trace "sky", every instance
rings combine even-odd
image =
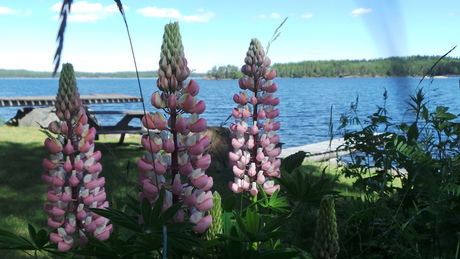
[[[214,66],[243,65],[247,49],[252,38],[258,38],[265,48],[284,19],[288,19],[279,30],[280,36],[271,44],[267,55],[275,64],[313,60],[375,59],[393,56],[428,55],[442,55],[460,43],[460,1],[456,0],[295,0],[233,1],[189,0],[163,1],[144,0],[122,0],[133,44],[138,71],[157,71],[164,26],[170,22],[179,22],[185,54],[190,69],[199,72],[206,72]],[[134,71],[135,67],[124,22],[113,0],[74,0],[66,29],[62,59],[63,63],[72,63],[76,71],[100,72]],[[62,4],[62,0],[0,0],[0,69],[23,69],[35,71],[52,71],[54,67],[53,59],[57,46],[56,38],[60,23],[59,11]],[[460,57],[460,47],[451,52],[450,57]]]

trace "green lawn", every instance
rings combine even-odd
[[[47,215],[43,212],[43,207],[47,202],[45,196],[47,184],[42,183],[41,179],[43,159],[49,157],[49,153],[43,146],[46,135],[37,128],[21,128],[2,126],[0,132],[0,182],[0,229],[12,231],[23,236],[27,236],[27,223],[31,223],[36,229],[43,229],[50,230],[46,225]],[[140,136],[127,136],[124,145],[118,145],[118,136],[102,135],[96,143],[96,150],[101,150],[102,156],[100,162],[103,166],[102,176],[106,178],[106,190],[111,207],[121,208],[128,194],[137,196],[137,175],[139,171],[135,163],[145,152],[140,144]],[[214,177],[214,189],[220,192],[224,198],[232,193],[228,187],[228,181],[234,178],[230,168],[225,168],[213,163],[206,172]],[[320,177],[322,169],[327,166],[326,175],[335,177],[339,174],[337,168],[334,164],[324,163],[310,163],[303,166],[312,175]],[[338,177],[339,181],[334,185],[334,189],[348,195],[360,195],[354,191],[348,178]]]
[[[41,182],[42,166],[42,160],[50,155],[43,145],[46,135],[37,128],[19,128],[2,126],[0,130],[0,181],[0,224],[0,229],[6,229],[22,235],[27,234],[27,223],[29,222],[37,228],[46,228],[46,220],[47,216],[43,211],[43,207],[46,202],[45,196],[47,185]],[[138,157],[142,156],[144,152],[139,144],[141,139],[137,136],[126,137],[124,146],[117,145],[118,140],[117,136],[101,136],[100,140],[96,141],[96,150],[100,150],[103,154],[101,161],[103,168],[101,176],[105,176],[108,199],[114,207],[119,206],[120,200],[125,198],[127,193],[136,195],[135,184],[137,172],[136,162]]]

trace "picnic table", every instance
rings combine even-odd
[[[97,130],[97,134],[121,134],[119,144],[123,144],[124,140],[126,134],[143,134],[147,132],[140,125],[137,127],[129,126],[129,124],[134,118],[142,119],[144,112],[139,110],[116,110],[104,111],[100,110],[98,111],[87,109],[88,119],[89,117],[88,123]],[[53,106],[55,102],[56,96],[22,96],[20,97],[0,97],[0,107],[23,106],[21,107],[30,106]],[[88,95],[79,95],[84,105],[93,104],[127,103],[142,102],[142,98],[135,96],[120,94],[92,94]],[[97,120],[97,115],[124,115],[120,121],[114,125],[101,125]]]
[[[113,111],[99,111],[87,110],[87,114],[94,115],[113,115],[117,114],[118,115],[124,115],[120,121],[116,125],[110,126],[103,126],[93,119],[93,116],[88,116],[88,122],[91,127],[95,127],[97,134],[120,134],[119,144],[122,145],[124,141],[126,134],[146,134],[147,130],[141,127],[137,127],[129,126],[129,124],[133,119],[137,118],[141,120],[144,115],[144,111],[140,110],[135,110]]]

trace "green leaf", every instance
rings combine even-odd
[[[137,233],[141,233],[143,232],[142,227],[138,224],[138,220],[122,211],[112,208],[110,208],[100,209],[93,208],[89,210],[97,214],[107,218],[114,223]]]
[[[422,113],[421,111],[422,117],[425,121],[428,121],[429,117],[428,118],[429,114],[428,116],[428,110],[425,105],[424,107],[423,105],[422,109]]]
[[[29,234],[32,240],[34,240],[36,235],[36,231],[34,227],[29,223],[28,224],[28,228]]]
[[[49,241],[49,234],[43,229],[42,229],[38,231],[34,239],[33,240],[35,244],[38,249],[42,249]]]
[[[277,259],[282,258],[284,259],[293,258],[299,255],[300,251],[290,248],[286,248],[288,249],[279,249],[267,251],[262,251],[259,257],[261,259]]]
[[[267,222],[261,230],[261,231],[266,233],[270,233],[275,231],[283,225],[287,223],[290,218],[290,213],[285,213],[278,215],[279,216],[273,218]]]
[[[290,173],[286,172],[282,172],[281,174],[281,178],[274,178],[274,180],[282,186],[282,188],[286,190],[287,192],[296,197],[299,196],[299,192],[298,188],[297,183],[294,179]]]
[[[259,189],[262,196],[262,199],[261,199],[257,201],[261,206],[277,212],[284,212],[288,210],[282,208],[287,207],[291,206],[288,203],[284,202],[286,199],[286,197],[279,197],[278,199],[279,190],[277,190],[268,198],[263,188],[259,185]]]
[[[86,234],[87,237],[89,241],[88,244],[94,249],[88,250],[83,250],[79,249],[74,251],[75,254],[84,255],[88,255],[93,256],[97,258],[120,258],[120,256],[116,251],[111,248],[107,242],[104,242],[93,236],[89,234]]]
[[[229,255],[229,258],[241,258],[240,254],[241,254],[243,242],[240,240],[234,240],[230,239],[228,243],[228,248],[227,255]],[[230,236],[237,237],[238,237],[238,233],[237,230],[235,226],[231,227]]]
[[[147,227],[152,230],[162,226],[164,224],[163,220],[162,222],[157,221],[162,213],[163,209],[165,191],[162,189],[158,198],[154,204],[153,209],[151,206],[149,201],[148,207],[152,213],[150,215],[150,221],[149,219],[150,225]]]
[[[173,247],[186,251],[192,251],[194,247],[203,247],[201,240],[193,236],[182,233],[169,233],[168,231],[168,243]]]
[[[141,213],[139,205],[139,201],[135,198],[129,195],[127,195],[129,200],[126,204],[131,210],[138,215],[141,215]]]
[[[232,195],[226,198],[224,203],[223,203],[222,207],[225,212],[231,212],[235,209],[236,201],[236,196],[234,195]]]
[[[223,233],[229,235],[230,233],[230,231],[233,225],[233,221],[231,217],[232,217],[233,213],[234,212],[226,212],[222,214],[222,227]]]
[[[415,121],[409,128],[408,132],[407,133],[407,137],[410,142],[412,140],[415,141],[418,139],[419,135],[418,127],[417,126],[417,122]]]
[[[197,224],[194,223],[188,222],[174,222],[172,223],[168,223],[166,224],[168,232],[171,232],[182,231],[190,229]]]
[[[246,242],[247,240],[242,238],[238,236],[229,235],[221,234],[217,234],[217,236],[222,238],[225,239],[234,241],[239,242]],[[233,228],[232,229],[233,231]]]
[[[258,233],[260,221],[260,219],[257,211],[252,211],[251,209],[247,209],[246,212],[246,219],[247,231],[255,234]]]
[[[149,228],[151,220],[152,207],[149,200],[147,198],[143,198],[141,202],[141,214],[145,225]]]
[[[240,212],[234,211],[233,210],[233,214],[237,223],[237,225],[242,232],[246,233],[247,231],[247,226],[245,221],[244,221],[239,213]]]
[[[23,237],[9,231],[4,230],[0,230],[0,244],[3,250],[4,249],[11,249],[32,250],[36,250],[35,246],[29,241]]]
[[[164,221],[168,221],[172,219],[181,208],[183,204],[183,202],[179,202],[177,203],[176,203],[170,207],[163,213],[163,217]]]
[[[280,167],[290,173],[291,172],[296,168],[302,165],[303,162],[306,156],[306,152],[302,151],[300,151],[296,153],[289,156],[282,160],[281,166]]]

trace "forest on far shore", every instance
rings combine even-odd
[[[421,56],[398,57],[392,57],[383,59],[365,60],[351,60],[329,61],[307,61],[294,63],[280,64],[274,64],[272,68],[276,70],[278,77],[292,77],[296,78],[303,77],[417,77],[424,76],[440,58],[440,56]],[[460,75],[460,58],[444,57],[433,69],[428,76],[439,76]]]
[[[418,56],[399,57],[395,57],[367,60],[339,60],[317,61],[308,61],[284,63],[275,63],[272,68],[277,71],[277,77],[286,78],[304,78],[327,77],[417,77],[424,76],[430,69],[440,58],[440,56]],[[190,77],[200,78],[204,77],[210,79],[237,79],[241,77],[240,67],[233,65],[215,66],[206,73],[192,73]],[[460,75],[460,58],[444,57],[434,68],[427,76],[445,76]],[[0,78],[52,78],[52,72],[40,72],[24,70],[12,70],[0,69]],[[75,72],[76,78],[135,78],[137,73],[128,71],[124,72],[103,73],[101,72]],[[154,78],[158,76],[156,71],[142,71],[138,73],[140,78]],[[54,77],[59,78],[59,73]]]

